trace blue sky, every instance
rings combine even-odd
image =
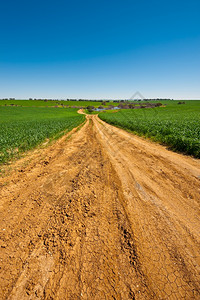
[[[82,98],[95,99],[130,98],[137,90],[147,98],[200,99],[200,0],[181,1],[143,0],[137,1],[131,0],[71,1],[63,0],[51,1],[41,0],[27,1],[1,0],[0,5],[0,98],[8,97],[25,98]]]

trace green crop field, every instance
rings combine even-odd
[[[76,106],[83,107],[92,106],[97,107],[103,104],[99,101],[74,101],[76,100],[67,101],[61,100],[63,101],[53,100],[0,100],[0,106],[13,106],[32,107],[46,107],[59,106],[57,107],[66,106],[71,107]],[[106,102],[104,106],[113,105],[113,102]]]
[[[137,109],[124,109],[116,112],[110,111],[100,113],[99,116],[102,120],[114,125],[133,132],[139,135],[145,136],[169,146],[170,149],[194,156],[195,157],[200,158],[200,101],[194,101],[185,101],[185,104],[178,104],[178,101],[162,101],[164,107]]]
[[[46,139],[54,138],[62,135],[62,133],[69,131],[83,122],[86,117],[77,113],[77,109],[69,108],[70,109],[58,108],[25,107],[0,107],[0,164],[4,163],[14,157],[19,156],[19,154],[40,144]]]

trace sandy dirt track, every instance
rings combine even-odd
[[[60,139],[55,144],[44,149],[36,150],[13,165],[13,171],[0,179],[0,268],[0,299],[130,299],[200,299],[200,236],[199,232],[200,226],[200,161],[192,158],[168,151],[163,146],[155,144],[107,124],[102,121],[95,115],[88,116],[85,125]]]

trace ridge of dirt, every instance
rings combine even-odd
[[[74,130],[70,139],[63,137],[50,147],[35,152],[28,157],[17,162],[15,170],[0,180],[0,221],[1,225],[0,240],[1,253],[0,258],[1,271],[0,282],[0,299],[199,299],[200,284],[199,225],[200,177],[200,161],[168,151],[162,146],[151,143],[99,120],[98,115],[89,115],[86,123],[79,131]]]

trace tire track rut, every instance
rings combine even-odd
[[[16,164],[16,169],[7,176],[0,179],[1,190],[0,194],[1,250],[0,260],[1,266],[0,284],[1,288],[0,299],[199,299],[199,182],[200,166],[199,161],[169,152],[160,146],[150,143],[100,121],[97,116],[87,116],[87,123],[78,131],[74,130],[70,139],[62,138],[50,147],[37,151]]]

